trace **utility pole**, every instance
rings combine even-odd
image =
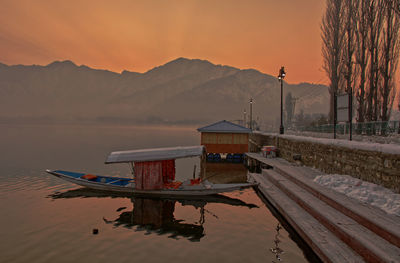
[[[252,121],[252,106],[253,100],[251,97],[250,102],[250,129],[253,130]]]
[[[280,134],[284,134],[283,117],[283,80],[285,77],[286,73],[283,66],[282,66],[279,71],[278,80],[280,81],[281,85],[281,104],[280,115],[281,113],[280,120]]]
[[[352,113],[353,109],[352,104],[353,104],[352,99],[353,101],[352,91],[352,87],[349,87],[348,92],[349,92],[348,96],[349,94],[349,103],[348,107],[349,119],[349,131],[350,135],[349,140],[352,141],[352,117],[353,119]]]
[[[246,109],[244,109],[244,116],[243,117],[244,121],[243,124],[244,122],[244,127],[246,127],[247,126],[246,121]]]
[[[336,132],[337,116],[337,95],[335,91],[333,94],[334,103],[333,101],[334,106],[334,110],[333,125],[334,135],[334,139],[336,139]]]

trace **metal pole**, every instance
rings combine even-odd
[[[352,113],[352,87],[349,87],[349,121],[350,125],[349,129],[350,137],[350,141],[352,141],[352,116],[353,118]]]
[[[335,91],[333,94],[334,95],[333,100],[334,100],[333,104],[334,104],[333,106],[334,110],[333,115],[334,115],[333,119],[334,131],[334,139],[336,139],[336,131],[337,115],[337,96]]]
[[[244,127],[246,127],[247,126],[246,121],[246,109],[244,109]]]
[[[279,71],[278,79],[281,83],[281,107],[280,111],[281,115],[280,122],[281,120],[280,127],[280,134],[284,134],[283,117],[283,80],[285,77],[286,73],[283,66],[282,66]]]
[[[134,179],[135,179],[135,170],[133,162],[130,162],[131,172]]]
[[[250,129],[253,130],[252,123],[252,102],[253,102],[251,97],[250,102]]]
[[[281,103],[280,116],[281,114],[280,119],[280,134],[284,134],[283,117],[283,79],[280,80],[281,84]]]

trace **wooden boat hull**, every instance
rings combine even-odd
[[[60,178],[75,184],[89,188],[98,190],[125,193],[129,193],[135,195],[165,196],[204,196],[244,189],[258,185],[253,183],[227,184],[214,184],[202,185],[186,186],[181,189],[172,189],[150,190],[140,190],[134,188],[133,179],[99,176],[101,178],[105,178],[113,180],[118,180],[127,181],[126,185],[114,185],[109,183],[89,180],[80,178],[85,174],[58,170],[54,171],[50,170],[46,170],[46,172]]]

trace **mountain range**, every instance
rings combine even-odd
[[[204,60],[179,58],[143,73],[124,71],[120,73],[95,69],[83,65],[79,66],[70,61],[56,61],[46,66],[32,65],[7,65],[0,63],[0,121],[45,121],[58,122],[71,121],[84,122],[143,123],[198,124],[221,120],[236,120],[243,119],[245,110],[249,114],[249,99],[253,98],[253,118],[265,123],[276,122],[280,115],[280,84],[276,77],[251,69],[240,69],[228,66],[216,65]],[[292,84],[284,82],[284,96],[289,92],[297,99],[296,112],[302,110],[306,113],[327,113],[329,105],[328,88],[323,85],[306,83]]]

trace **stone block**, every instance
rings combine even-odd
[[[384,167],[387,168],[391,168],[392,166],[391,160],[387,159],[385,159],[384,162]]]
[[[387,175],[384,175],[383,174],[382,179],[384,182],[388,182],[391,181],[392,177]]]

